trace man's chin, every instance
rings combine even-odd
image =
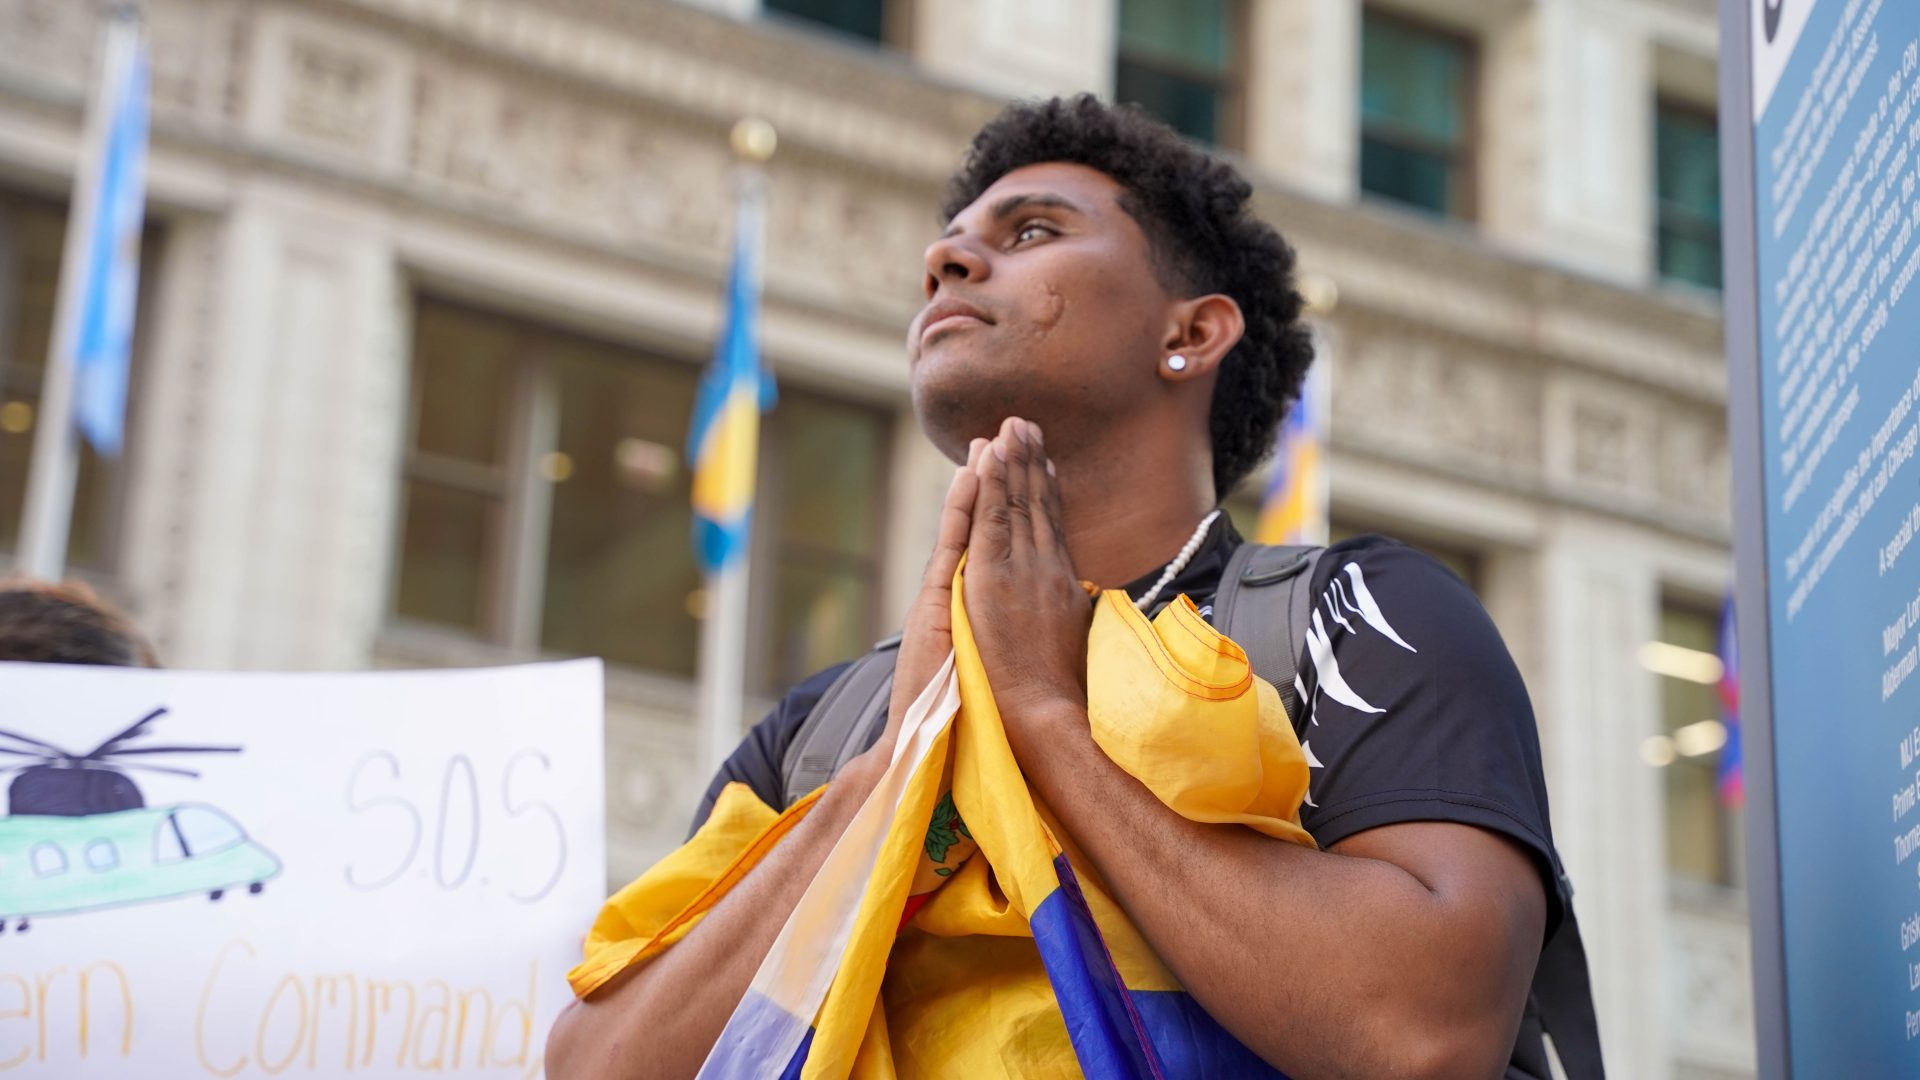
[[[971,438],[992,436],[1005,416],[1020,415],[1034,389],[1018,369],[1008,370],[1002,357],[992,360],[964,355],[960,349],[932,349],[924,351],[914,362],[910,372],[911,397],[917,419],[929,440],[948,457],[963,462]]]

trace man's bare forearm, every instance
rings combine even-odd
[[[1155,950],[1201,1006],[1263,1058],[1296,1078],[1497,1076],[1511,1050],[1545,915],[1537,872],[1501,839],[1462,825],[1421,823],[1374,830],[1380,836],[1404,830],[1427,862],[1405,859],[1402,850],[1364,849],[1358,857],[1295,846],[1242,828],[1196,823],[1173,812],[1099,751],[1081,713],[1029,728],[1042,750],[1022,755],[1023,769]],[[1388,857],[1440,868],[1431,873],[1406,869]]]
[[[868,754],[850,764],[805,818],[681,941],[650,962],[622,974],[584,1000],[571,1003],[555,1024],[547,1045],[546,1070],[551,1080],[646,1080],[694,1076],[729,1019],[786,920],[877,779],[884,762]]]

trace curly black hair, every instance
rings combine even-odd
[[[1223,499],[1272,452],[1277,427],[1299,392],[1314,355],[1311,336],[1301,320],[1304,303],[1294,284],[1295,252],[1276,230],[1250,212],[1251,185],[1231,166],[1185,141],[1177,132],[1132,106],[1109,106],[1090,94],[1011,104],[976,134],[964,162],[950,180],[939,214],[944,225],[1006,173],[1037,163],[1071,163],[1092,167],[1124,187],[1120,205],[1143,229],[1153,254],[1153,269],[1163,286],[1186,297],[1221,293],[1238,302],[1245,320],[1244,335],[1222,361],[1211,404],[1210,431],[1216,496]]]

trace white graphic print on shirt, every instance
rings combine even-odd
[[[1331,578],[1314,609],[1308,633],[1308,654],[1316,687],[1309,698],[1302,673],[1295,678],[1296,699],[1306,708],[1312,726],[1318,726],[1318,703],[1322,693],[1340,704],[1361,713],[1380,714],[1385,710],[1374,706],[1348,682],[1339,665],[1335,652],[1335,642],[1370,628],[1409,652],[1419,652],[1392,627],[1366,583],[1364,574],[1357,562],[1350,562]],[[1325,767],[1313,753],[1310,738],[1301,744],[1311,770]],[[1310,789],[1305,801],[1307,806],[1315,806]],[[1359,616],[1359,627],[1349,616]]]

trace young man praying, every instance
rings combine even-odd
[[[1537,958],[1567,909],[1552,843],[1536,729],[1525,688],[1493,625],[1466,586],[1431,559],[1377,536],[1335,544],[1316,563],[1311,624],[1294,691],[1310,782],[1300,818],[1319,848],[1178,815],[1100,749],[1089,734],[1087,663],[1091,610],[1082,579],[1154,604],[1184,594],[1207,616],[1226,562],[1242,541],[1218,505],[1263,459],[1313,357],[1287,243],[1249,210],[1250,186],[1238,173],[1137,112],[1082,97],[1012,105],[977,135],[941,210],[947,227],[925,250],[925,306],[907,331],[914,411],[929,440],[957,464],[920,594],[906,618],[886,728],[836,775],[813,806],[685,937],[569,1006],[550,1036],[547,1069],[556,1080],[694,1076],[801,895],[886,768],[907,709],[953,648],[951,582],[965,553],[964,611],[1020,772],[1152,951],[1203,1012],[1275,1075],[1317,1078],[1547,1077],[1538,1024],[1523,1021]],[[747,738],[712,782],[699,821],[729,782],[746,784],[774,811],[787,805],[782,767],[796,733],[839,669],[801,683]],[[1078,1075],[1084,1065],[1063,1049],[1052,1061],[1006,1056],[1005,1075]],[[1014,939],[1005,963],[1018,967],[1032,939]],[[928,931],[907,920],[896,948]],[[918,1060],[917,1071],[942,1076],[938,1061]]]

